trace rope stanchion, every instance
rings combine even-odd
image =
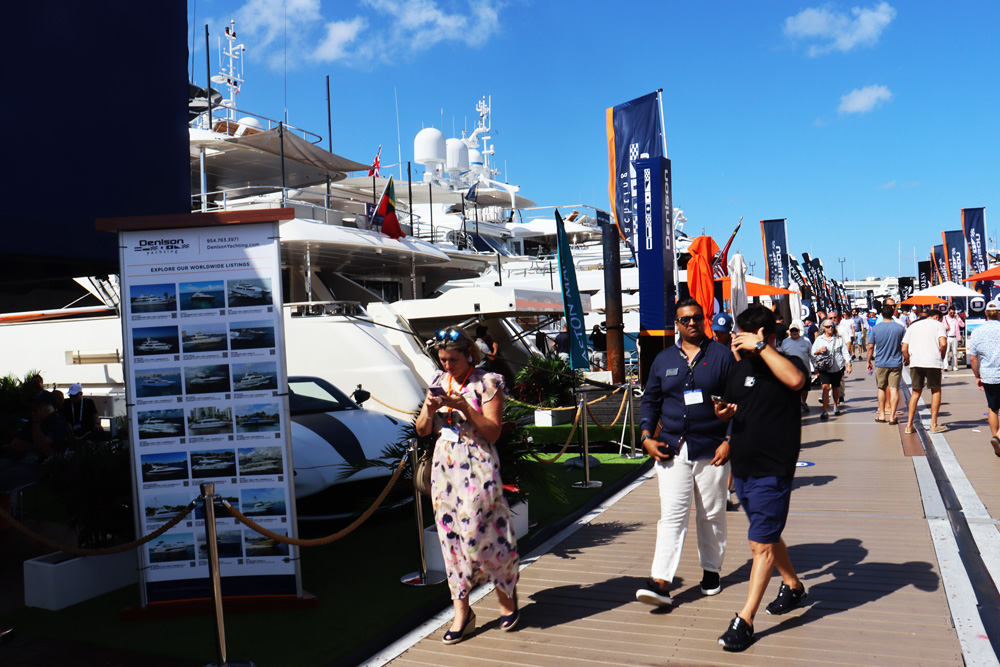
[[[531,453],[531,456],[542,463],[554,463],[566,452],[573,439],[579,424],[582,412],[581,408],[577,406],[577,412],[575,416],[571,431],[566,441],[560,451],[552,457],[543,457],[536,453]]]
[[[153,532],[139,539],[123,544],[111,547],[91,549],[67,546],[45,537],[36,532],[31,530],[15,519],[5,509],[0,509],[0,517],[28,537],[48,547],[78,556],[107,555],[123,552],[143,545],[157,538],[178,524],[194,510],[197,505],[199,498],[195,498],[184,509],[165,524]]]
[[[516,404],[525,407],[532,408],[537,410],[562,411],[573,410],[578,409],[578,406],[548,407],[526,403],[510,397],[507,397],[507,402]],[[586,403],[589,406],[604,400],[609,397],[620,392],[624,389],[620,387],[611,392]]]
[[[628,396],[626,393],[623,397],[623,399],[617,414],[612,422],[606,426],[601,424],[596,417],[588,404],[587,407],[587,411],[595,426],[603,430],[611,430],[617,424],[625,409]]]
[[[319,538],[305,539],[291,538],[272,531],[258,524],[244,515],[236,509],[225,499],[221,499],[222,506],[239,522],[258,533],[282,543],[301,547],[318,546],[329,544],[345,537],[362,525],[378,508],[384,501],[402,473],[406,460],[405,455],[400,461],[390,480],[371,506],[357,519],[348,526],[338,532]]]
[[[412,415],[419,415],[419,412],[417,412],[401,409],[394,406],[388,404],[382,401],[373,395],[371,395],[370,398],[381,405],[395,411],[399,412],[403,414]]]

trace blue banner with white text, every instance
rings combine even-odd
[[[766,279],[768,284],[779,287],[787,288],[789,283],[789,264],[787,250],[786,220],[782,219],[761,221],[761,230],[765,256],[766,268]]]
[[[590,368],[587,356],[588,342],[586,327],[575,272],[575,267],[563,221],[557,209],[555,214],[559,269],[563,296],[564,314],[570,339],[570,358],[571,368],[586,370]]]
[[[671,163],[667,158],[657,157],[634,161],[637,177],[638,215],[636,220],[637,236],[637,256],[639,276],[640,318],[640,335],[664,336],[673,331],[677,287],[674,280],[675,247],[673,233],[672,204]]]
[[[936,245],[932,247],[932,257],[933,269],[932,276],[934,284],[936,285],[948,280],[948,274],[946,257],[944,249],[944,245]]]
[[[635,253],[637,182],[635,160],[642,158],[655,158],[664,156],[658,97],[658,93],[651,93],[606,110],[606,129],[608,145],[609,173],[609,196],[613,216],[622,237]]]
[[[988,270],[988,263],[986,248],[986,236],[984,212],[984,208],[967,208],[962,210],[962,226],[966,242],[970,275]],[[989,298],[992,286],[991,281],[976,281],[969,286]]]

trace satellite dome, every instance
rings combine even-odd
[[[460,173],[469,170],[469,150],[465,143],[461,140],[456,138],[451,138],[446,141],[446,151],[447,155],[446,168],[447,171]]]
[[[444,164],[446,161],[446,142],[443,133],[437,129],[432,127],[421,130],[416,136],[414,140],[414,160],[417,164],[426,165]]]
[[[245,117],[238,120],[237,122],[239,125],[259,130],[264,129],[261,123],[258,119],[251,117]]]

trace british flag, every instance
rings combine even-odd
[[[380,170],[380,155],[382,146],[380,144],[376,156],[370,169],[369,168],[368,176],[378,177]]]

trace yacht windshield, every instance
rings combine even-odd
[[[289,407],[292,415],[298,415],[361,409],[351,399],[337,388],[325,380],[315,377],[289,376]]]

